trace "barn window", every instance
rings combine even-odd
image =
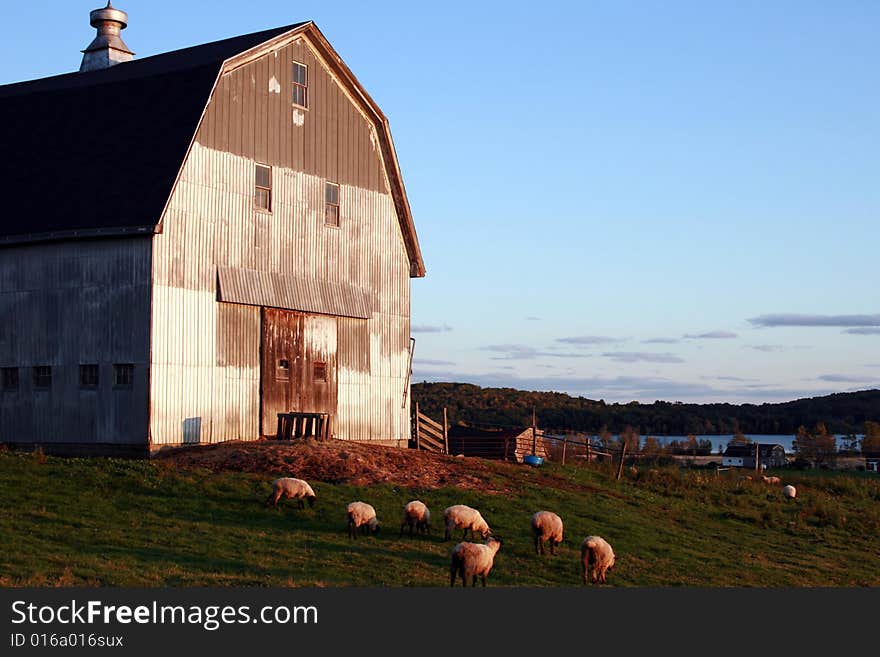
[[[327,381],[327,368],[325,362],[315,362],[313,366],[313,377],[315,381]]]
[[[99,380],[99,368],[97,364],[80,364],[80,386],[83,388],[94,388],[98,386]]]
[[[292,97],[292,101],[294,105],[304,108],[308,108],[308,74],[306,65],[298,62],[293,62],[292,83],[293,81]]]
[[[325,224],[339,227],[339,185],[334,183],[327,182],[325,185]]]
[[[286,381],[290,379],[290,361],[286,359],[279,359],[276,370],[276,380],[282,380]]]
[[[8,391],[17,390],[19,387],[19,372],[17,367],[6,367],[2,369],[2,389]]]
[[[260,209],[271,212],[272,200],[272,184],[271,167],[263,165],[255,164],[255,193],[254,191],[255,206]]]
[[[133,384],[134,366],[133,364],[114,364],[114,385],[120,387],[129,387]]]
[[[51,387],[52,379],[52,370],[51,366],[37,366],[32,369],[33,384],[36,389],[47,389]]]

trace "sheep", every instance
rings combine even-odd
[[[791,485],[785,485],[782,489],[783,496],[787,499],[795,499],[797,492],[795,486]]]
[[[412,536],[414,528],[419,533],[430,534],[430,512],[427,506],[422,502],[418,500],[412,500],[404,506],[403,515],[400,531],[402,537],[405,526],[409,526],[409,535]]]
[[[762,479],[764,483],[771,484],[779,484],[782,482],[781,481],[780,477],[776,476],[763,476]]]
[[[454,588],[457,576],[461,577],[463,586],[467,586],[468,579],[472,579],[472,586],[476,587],[477,577],[481,577],[482,587],[486,587],[487,577],[494,564],[494,559],[503,542],[500,538],[491,535],[484,544],[480,544],[465,542],[458,543],[451,552],[450,579],[450,586]]]
[[[444,510],[445,532],[444,540],[450,540],[454,528],[463,528],[463,533],[462,540],[465,539],[468,530],[470,530],[472,540],[475,536],[473,532],[478,531],[484,540],[492,533],[486,521],[484,520],[479,511],[468,506],[459,504],[448,507]]]
[[[379,525],[374,507],[366,503],[360,501],[356,501],[347,505],[347,514],[348,534],[350,538],[357,538],[362,526],[366,526],[374,534],[378,533],[379,529]]]
[[[535,554],[545,555],[544,542],[549,540],[550,551],[551,555],[555,554],[555,548],[563,541],[563,523],[561,517],[554,513],[549,511],[541,511],[534,513],[531,519],[531,524],[534,540]]]
[[[272,482],[273,489],[266,501],[266,506],[272,505],[274,509],[278,507],[278,502],[282,497],[297,500],[299,508],[304,508],[306,500],[311,508],[314,504],[316,496],[310,485],[305,480],[289,477],[283,477]]]
[[[593,584],[606,582],[606,572],[614,567],[616,557],[611,546],[604,538],[591,535],[584,539],[581,549],[581,560],[584,586],[588,583],[588,573]]]

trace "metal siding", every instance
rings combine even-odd
[[[0,441],[60,443],[111,443],[147,446],[149,347],[147,328],[150,322],[150,239],[132,239],[68,242],[3,248],[0,252],[0,326],[0,366],[19,367],[20,386],[17,392],[0,392]],[[134,363],[136,377],[131,388],[115,388],[113,380],[113,363]],[[31,368],[37,365],[52,365],[52,387],[46,391],[33,390]],[[79,388],[79,364],[99,364],[99,385],[95,390]]]
[[[402,405],[409,339],[409,262],[392,198],[385,183],[380,152],[370,123],[304,42],[292,44],[223,76],[210,104],[166,214],[163,233],[154,237],[154,272],[153,373],[151,431],[155,444],[181,442],[197,417],[201,441],[257,437],[259,417],[259,307],[217,302],[217,270],[221,267],[255,270],[258,274],[224,279],[219,290],[223,297],[295,307],[307,299],[336,314],[369,303],[369,319],[338,318],[336,418],[334,429],[337,437],[362,440],[408,439],[409,427],[408,404]],[[310,99],[299,126],[294,122],[290,94],[292,60],[309,65]],[[258,213],[253,209],[254,158],[273,167],[273,213]],[[323,218],[324,184],[327,179],[340,183],[340,228],[326,227]],[[272,74],[281,86],[280,95],[268,91]],[[232,353],[229,348],[237,339],[244,352]]]

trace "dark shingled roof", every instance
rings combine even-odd
[[[755,455],[755,442],[747,445],[732,445],[728,446],[722,456],[735,457],[747,457]],[[761,457],[768,457],[773,453],[774,449],[778,447],[784,450],[783,446],[778,444],[759,444]]]
[[[0,160],[0,188],[5,199],[0,221],[0,241],[16,241],[35,236],[152,231],[159,220],[223,61],[304,24],[299,23],[118,64],[105,70],[69,74],[0,86],[0,120],[3,156]]]

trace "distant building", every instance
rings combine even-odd
[[[787,464],[787,459],[783,445],[778,444],[763,444],[754,443],[746,445],[731,445],[727,447],[722,456],[722,465],[732,467],[755,468],[756,447],[759,451],[760,464],[765,464],[767,468],[780,467]]]
[[[865,460],[865,470],[869,472],[880,473],[880,451],[863,451],[862,453]]]

